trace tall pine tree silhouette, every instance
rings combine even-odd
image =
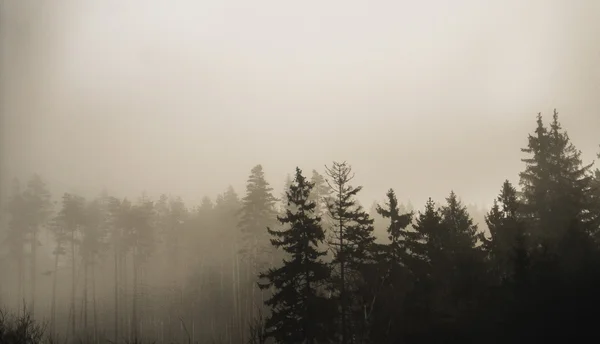
[[[579,228],[586,232],[590,230],[590,191],[591,175],[590,171],[592,164],[582,165],[581,154],[571,142],[568,135],[562,128],[558,120],[558,113],[554,110],[553,119],[549,129],[544,124],[540,113],[537,117],[537,125],[534,135],[529,135],[527,148],[521,150],[531,156],[522,160],[526,165],[525,170],[520,173],[520,183],[522,187],[523,214],[526,216],[532,231],[533,238],[537,244],[554,251],[560,240],[574,221],[580,224]]]
[[[268,229],[272,245],[285,251],[290,258],[284,259],[280,267],[269,269],[258,276],[267,283],[258,283],[261,289],[274,288],[274,294],[264,303],[272,308],[272,312],[266,321],[267,335],[274,338],[278,343],[323,343],[331,338],[332,302],[320,292],[330,276],[329,266],[322,260],[326,253],[318,250],[318,244],[325,239],[320,217],[315,214],[315,202],[308,200],[313,184],[307,181],[298,167],[295,178],[286,191],[287,214],[277,218],[285,228],[281,230]]]
[[[329,243],[334,253],[333,265],[337,267],[333,285],[339,299],[340,309],[340,343],[355,343],[356,332],[363,325],[360,320],[364,320],[362,300],[357,297],[357,286],[361,278],[362,269],[372,258],[373,245],[375,240],[373,233],[373,221],[368,214],[356,201],[356,196],[361,190],[362,186],[354,187],[349,184],[354,177],[351,166],[345,162],[333,162],[332,167],[326,167],[328,178],[327,182],[332,190],[332,195],[329,199],[328,212],[332,222],[332,237]]]

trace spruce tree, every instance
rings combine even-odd
[[[257,164],[252,170],[246,186],[246,194],[242,201],[239,226],[244,236],[245,246],[242,251],[254,265],[254,268],[258,268],[264,258],[265,251],[268,240],[266,228],[272,226],[276,221],[277,213],[275,207],[277,199],[271,194],[273,190],[265,178],[262,166]]]
[[[495,200],[492,208],[485,218],[487,224],[490,232],[490,238],[485,238],[482,234],[483,247],[487,253],[490,261],[492,275],[499,281],[510,277],[516,272],[514,271],[515,265],[514,254],[518,255],[517,261],[522,262],[521,251],[524,247],[526,238],[525,225],[519,216],[520,205],[518,201],[517,189],[507,180],[503,184],[500,194]]]
[[[572,221],[577,221],[584,232],[590,232],[590,185],[591,179],[590,170],[592,165],[583,165],[581,158],[581,152],[577,150],[570,140],[567,132],[563,130],[558,120],[558,113],[554,110],[553,119],[549,129],[544,124],[540,113],[537,118],[537,127],[534,135],[529,135],[528,147],[521,150],[531,156],[522,160],[526,165],[524,171],[520,173],[520,183],[522,187],[522,212],[527,218],[532,231],[533,237],[538,244],[553,250],[571,225]]]
[[[390,223],[387,229],[388,238],[390,241],[389,248],[390,246],[389,254],[390,261],[400,262],[404,259],[407,252],[412,247],[411,243],[416,240],[416,236],[414,232],[407,231],[407,227],[411,224],[413,212],[403,213],[399,206],[394,190],[390,189],[386,195],[388,199],[384,209],[381,205],[377,205],[376,210],[384,219],[389,219]]]
[[[411,251],[412,263],[410,267],[412,273],[415,277],[416,281],[415,291],[412,296],[411,305],[417,312],[425,316],[420,327],[426,327],[420,331],[425,331],[430,326],[429,322],[439,313],[443,311],[441,303],[448,298],[440,292],[440,287],[446,283],[442,274],[450,268],[443,252],[444,233],[441,213],[433,200],[430,197],[427,201],[423,210],[419,211],[413,226],[416,233],[417,239]]]
[[[273,257],[269,243],[267,228],[276,225],[277,218],[276,199],[272,194],[273,190],[265,178],[263,169],[261,165],[256,165],[251,171],[246,187],[246,194],[242,201],[242,206],[240,213],[239,227],[242,235],[242,240],[240,252],[244,258],[246,276],[251,285],[250,291],[246,293],[245,300],[247,309],[246,314],[252,314],[252,317],[257,317],[258,307],[262,302],[262,295],[257,295],[255,279],[259,272],[271,263]]]
[[[450,276],[450,282],[453,283],[453,295],[456,299],[458,306],[462,308],[471,302],[477,296],[476,293],[480,292],[483,285],[483,267],[484,257],[483,252],[478,245],[478,240],[481,236],[476,225],[467,210],[466,206],[459,200],[457,195],[452,191],[446,201],[447,203],[441,209],[442,220],[441,224],[445,233],[444,240],[442,244],[445,252],[445,257],[452,265],[451,271],[455,271]]]
[[[373,257],[372,253],[374,248],[373,221],[365,210],[357,204],[356,195],[361,191],[362,187],[354,187],[349,184],[354,177],[350,164],[345,163],[333,162],[332,167],[326,167],[328,178],[327,182],[332,190],[332,196],[329,200],[328,207],[328,212],[332,222],[332,238],[329,244],[334,254],[333,264],[337,269],[333,286],[339,299],[340,309],[340,341],[344,344],[355,341],[356,331],[364,331],[363,323],[357,319],[364,320],[363,307],[365,301],[357,297],[358,291],[356,287],[361,283],[361,273],[365,266],[372,262]]]
[[[29,237],[31,260],[30,271],[31,301],[29,306],[29,310],[33,315],[35,308],[35,303],[37,286],[36,282],[37,278],[38,255],[37,257],[38,248],[41,244],[39,237],[39,232],[48,222],[52,213],[52,207],[51,196],[44,181],[36,174],[29,181],[23,195],[23,199],[27,208],[27,230]]]
[[[273,237],[270,241],[274,247],[285,250],[290,258],[282,261],[282,266],[270,269],[259,275],[261,280],[268,280],[264,283],[259,283],[260,289],[275,288],[274,294],[264,303],[273,309],[266,321],[267,335],[274,338],[279,343],[323,343],[330,339],[331,302],[320,291],[330,276],[329,266],[322,259],[326,252],[318,250],[318,244],[325,239],[320,217],[315,214],[315,202],[308,200],[313,184],[305,179],[301,170],[297,167],[295,178],[286,193],[286,201],[289,205],[284,216],[277,218],[285,228],[281,231],[268,229],[268,233]]]
[[[327,214],[327,204],[329,197],[331,197],[332,190],[327,183],[325,177],[315,170],[313,169],[311,178],[311,182],[314,186],[309,197],[311,201],[314,201],[316,205],[315,210],[315,214],[322,217]]]
[[[13,182],[12,193],[7,206],[7,211],[9,216],[8,229],[6,240],[3,244],[7,244],[10,255],[16,264],[16,275],[14,279],[16,283],[17,296],[17,309],[22,309],[25,305],[21,304],[24,298],[25,272],[25,256],[26,258],[25,248],[27,241],[28,220],[27,207],[24,199],[19,180],[15,179]]]
[[[75,301],[76,285],[76,250],[79,246],[81,242],[81,232],[86,220],[85,215],[85,199],[80,196],[65,193],[63,197],[62,206],[61,210],[57,216],[65,227],[65,237],[70,247],[71,269],[71,315],[71,327],[70,325],[71,334],[74,338],[76,334],[76,305]]]
[[[394,190],[390,189],[386,195],[388,200],[384,206],[376,205],[375,212],[389,223],[386,229],[389,243],[379,245],[377,261],[372,270],[372,274],[367,280],[370,287],[370,293],[373,300],[371,308],[371,318],[369,333],[369,337],[373,343],[391,343],[401,332],[406,322],[404,318],[402,306],[413,281],[410,271],[411,262],[410,254],[416,243],[417,233],[408,229],[412,221],[413,212],[407,212],[398,202]]]

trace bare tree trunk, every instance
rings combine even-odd
[[[84,329],[87,336],[88,330],[88,276],[88,263],[89,259],[87,259],[88,254],[86,251],[86,256],[85,254],[83,265],[84,263],[84,274],[83,279],[84,277],[83,298],[83,317]]]
[[[237,286],[237,260],[235,250],[232,254],[231,265],[232,271],[232,275],[233,309],[233,315],[232,319],[234,323],[234,327],[238,323],[239,319],[239,294]]]
[[[126,338],[130,338],[131,331],[130,333],[128,310],[127,279],[127,253],[121,253],[120,278],[120,310],[119,310],[121,322],[121,328],[125,331],[123,334]]]
[[[29,309],[33,318],[35,310],[36,288],[36,278],[37,256],[37,242],[38,244],[37,235],[37,228],[32,228],[31,255],[31,300]]]
[[[17,285],[18,291],[17,310],[17,314],[20,314],[24,307],[24,292],[23,288],[24,276],[24,255],[23,248],[21,248],[20,256],[18,259],[18,272]]]
[[[138,286],[138,259],[135,251],[132,260],[133,270],[133,274],[132,297],[132,305],[131,328],[131,332],[133,337],[133,341],[137,343],[138,337],[138,321],[137,314],[138,308],[137,310]]]
[[[97,313],[96,294],[96,290],[95,269],[95,261],[94,261],[91,267],[92,283],[92,290],[93,306],[93,310],[94,332],[94,343],[97,343],[98,339]]]
[[[118,247],[117,240],[115,240],[114,245],[114,343],[118,343],[119,329],[119,255],[119,251]]]
[[[72,339],[75,340],[76,328],[76,306],[75,302],[76,282],[76,269],[75,246],[75,228],[71,232],[71,245],[72,267],[72,277],[71,300],[71,310],[72,314],[71,323],[71,331]]]
[[[56,295],[57,279],[59,256],[57,251],[57,254],[55,255],[55,259],[53,275],[52,298],[51,305],[51,338],[54,339],[56,331]]]

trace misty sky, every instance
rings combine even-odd
[[[393,186],[401,199],[409,198],[420,208],[429,195],[440,200],[453,188],[466,202],[491,203],[505,178],[516,181],[527,133],[533,131],[537,111],[549,117],[556,106],[562,122],[588,162],[594,158],[600,139],[600,1],[594,0],[488,0],[371,1],[363,0],[294,1],[258,0],[187,1],[179,0],[42,1],[3,0],[1,5],[2,185],[14,178],[39,172],[56,192],[73,191],[95,195],[105,186],[113,195],[137,197],[144,190],[154,196],[164,192],[179,195],[194,203],[206,195],[214,197],[231,183],[241,194],[251,167],[261,162],[278,196],[286,175],[298,165],[308,173],[334,160],[347,160],[356,169],[356,183],[365,186],[362,198],[367,205]]]

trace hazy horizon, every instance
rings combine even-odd
[[[382,200],[391,186],[402,200],[409,199],[419,209],[429,196],[441,201],[452,188],[467,203],[490,205],[505,178],[515,182],[523,166],[519,149],[526,146],[526,136],[535,128],[535,116],[540,110],[548,121],[556,107],[562,123],[587,162],[594,160],[600,141],[600,64],[600,42],[596,41],[600,28],[595,13],[600,13],[600,2],[590,0],[573,2],[555,1],[430,1],[417,3],[405,1],[311,1],[293,4],[270,1],[245,2],[233,0],[220,2],[162,1],[44,2],[3,0],[1,13],[2,57],[2,185],[38,172],[53,191],[98,194],[104,186],[113,194],[135,198],[145,191],[155,197],[164,192],[183,197],[188,203],[198,203],[204,195],[213,198],[231,185],[242,195],[251,167],[261,163],[277,197],[287,176],[298,166],[308,173],[336,160],[347,160],[356,171],[355,185],[364,185],[361,198],[367,207],[375,200]],[[347,134],[349,141],[337,141]]]

